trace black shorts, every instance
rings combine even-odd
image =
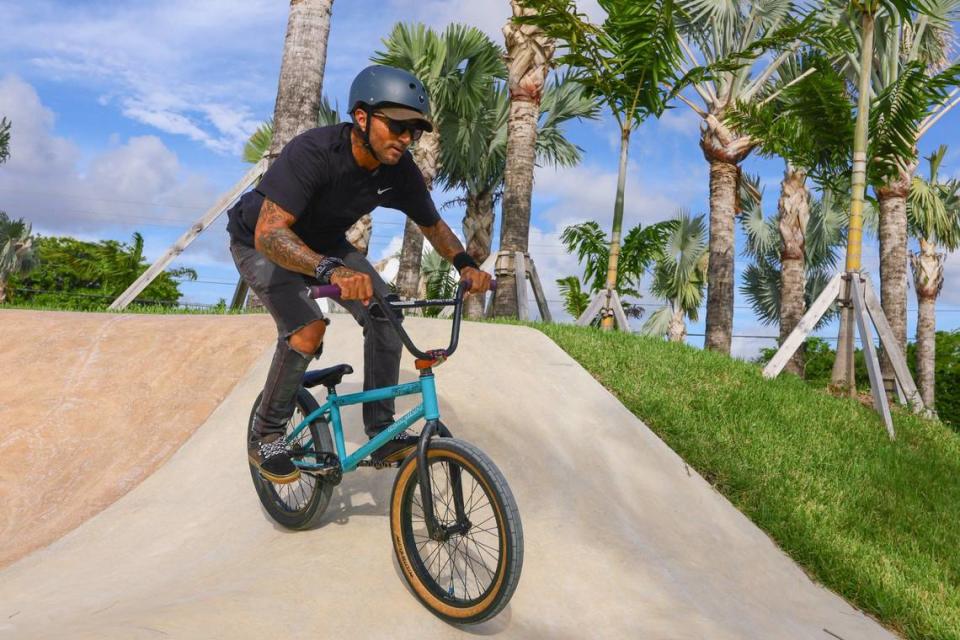
[[[274,263],[254,248],[233,241],[230,245],[231,254],[241,276],[274,318],[280,337],[287,338],[301,328],[325,317],[315,299],[309,297],[308,286],[320,284],[315,278],[288,270]],[[374,289],[384,295],[390,292],[389,287],[365,257],[348,244],[327,254],[342,259],[348,268],[370,275]],[[367,310],[359,301],[337,301],[363,325]]]

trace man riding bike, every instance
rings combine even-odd
[[[440,217],[407,147],[432,129],[429,101],[421,82],[409,72],[377,64],[361,71],[350,86],[351,123],[311,129],[293,138],[284,148],[255,190],[246,193],[228,213],[231,254],[242,277],[276,320],[278,341],[254,422],[254,434],[248,448],[249,459],[267,479],[279,483],[295,482],[300,476],[283,437],[303,375],[313,358],[320,357],[327,320],[307,291],[310,284],[337,284],[341,290],[340,303],[364,329],[364,390],[397,385],[402,344],[384,314],[400,312],[369,305],[374,289],[386,297],[391,291],[366,258],[346,241],[345,232],[360,218],[379,206],[398,209],[415,221],[436,251],[472,283],[471,294],[488,291],[490,278],[465,251],[457,237]],[[364,431],[371,439],[394,421],[394,399],[363,404]],[[417,443],[417,436],[404,433],[374,453],[375,460],[386,463],[401,458]]]

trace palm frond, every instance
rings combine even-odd
[[[578,318],[585,312],[590,300],[589,293],[582,290],[580,280],[575,276],[572,275],[556,280],[560,293],[563,299],[564,310],[573,318]]]
[[[649,316],[640,329],[640,333],[647,336],[660,337],[666,336],[668,332],[670,323],[672,319],[673,311],[668,305],[659,309]]]
[[[243,152],[243,161],[251,164],[255,164],[261,160],[266,154],[272,142],[273,134],[273,120],[271,119],[261,124],[246,143]]]

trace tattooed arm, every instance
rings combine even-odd
[[[441,257],[452,264],[455,256],[464,251],[463,245],[445,222],[441,220],[431,226],[421,226],[420,228],[424,235]],[[488,290],[491,279],[491,275],[473,267],[467,266],[460,270],[461,279],[470,280],[471,284],[470,293],[481,293]]]
[[[296,220],[294,216],[266,197],[262,205],[254,234],[255,248],[273,262],[288,270],[313,276],[316,266],[323,257],[310,249],[290,228]]]
[[[269,199],[265,197],[254,233],[255,248],[273,262],[287,270],[314,276],[316,268],[323,256],[310,249],[290,228],[296,220],[294,216]],[[365,305],[372,295],[372,283],[369,275],[351,270],[345,267],[338,267],[331,272],[329,281],[341,287],[341,298],[345,300],[363,300]]]

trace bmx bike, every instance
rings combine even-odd
[[[433,368],[452,356],[458,345],[464,294],[470,283],[461,282],[453,299],[399,301],[376,294],[372,303],[380,306],[405,347],[415,356],[419,377],[418,381],[339,396],[335,386],[353,369],[347,363],[307,372],[295,400],[295,410],[287,424],[286,439],[291,448],[294,463],[301,471],[300,479],[291,484],[276,484],[264,478],[252,463],[250,467],[253,482],[264,509],[278,524],[297,531],[317,525],[343,475],[362,467],[397,469],[390,500],[390,525],[394,551],[405,579],[418,599],[435,615],[452,623],[475,624],[497,615],[509,601],[518,585],[523,559],[523,533],[518,508],[504,476],[489,457],[475,446],[454,437],[441,421]],[[419,395],[422,401],[377,436],[348,454],[344,441],[341,407],[408,395]],[[413,342],[392,310],[428,306],[454,306],[449,347],[423,352]],[[398,462],[375,462],[370,455],[393,438],[422,419],[423,425],[415,451]],[[312,286],[310,294],[314,298],[339,296],[339,286]],[[309,389],[319,386],[326,387],[326,401],[320,406]],[[248,438],[260,399],[259,395],[249,416]]]

